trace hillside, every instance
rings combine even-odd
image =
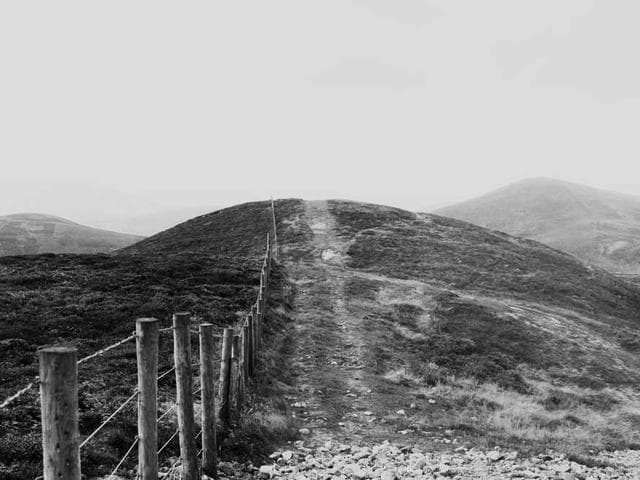
[[[45,253],[107,253],[131,245],[143,238],[139,236],[102,230],[81,225],[62,218],[49,215],[27,213],[0,216],[0,256],[19,255],[29,255]]]
[[[533,239],[568,252],[587,262],[615,272],[628,273],[640,273],[640,197],[601,190],[581,185],[544,178],[537,178],[514,183],[478,198],[437,210],[437,214],[462,220],[517,236]]]
[[[80,358],[131,334],[137,318],[155,317],[161,320],[163,328],[169,326],[172,312],[189,311],[201,322],[210,322],[219,327],[229,326],[248,310],[258,291],[261,260],[265,245],[265,234],[272,226],[270,202],[262,202],[237,207],[194,219],[115,255],[97,254],[46,254],[0,258],[0,399],[4,399],[33,379],[38,372],[36,349],[42,345],[67,344],[77,346]],[[80,392],[80,431],[83,436],[91,431],[130,394],[136,383],[135,343],[131,343],[79,368]],[[9,408],[0,410],[0,480],[21,480],[41,475],[40,423],[37,390],[33,390]],[[135,433],[135,408],[128,408],[82,454],[83,473],[92,478],[108,474],[128,447]],[[172,337],[167,335],[161,338],[160,371],[168,369],[172,361]],[[272,312],[266,334],[277,335],[286,317]],[[169,417],[160,427],[160,441],[167,441],[175,428],[175,420]],[[161,384],[161,408],[165,408],[173,383],[169,379]],[[164,463],[178,451],[177,442],[173,442],[161,458]],[[295,211],[295,202],[279,202],[282,213]],[[273,269],[274,286],[283,281],[281,271]],[[276,296],[270,299],[274,308],[284,301]],[[234,453],[232,440],[226,447],[228,454]],[[287,229],[282,225],[283,236],[287,238]],[[243,456],[254,452],[242,449]],[[254,448],[260,449],[260,443],[256,440]]]
[[[531,240],[525,240],[449,218],[432,215],[419,215],[393,208],[349,202],[307,202],[305,213],[291,222],[313,231],[311,243],[284,245],[285,264],[299,291],[294,312],[298,350],[307,354],[290,359],[297,366],[298,390],[325,394],[295,394],[296,399],[326,421],[309,420],[319,433],[348,441],[377,442],[386,437],[401,442],[468,442],[474,445],[513,445],[528,452],[551,447],[575,454],[614,446],[622,448],[640,440],[634,431],[640,366],[640,335],[637,313],[640,308],[640,289],[601,270],[589,268],[571,256]],[[354,393],[354,399],[344,398],[344,392]]]
[[[222,446],[223,456],[268,463],[267,455],[278,448],[291,449],[291,425],[300,430],[306,454],[326,455],[328,440],[334,448],[345,443],[373,450],[385,440],[407,452],[408,447],[457,456],[456,447],[491,449],[496,445],[519,450],[525,457],[552,448],[583,464],[611,466],[611,460],[593,459],[595,451],[636,447],[640,442],[640,335],[637,312],[640,308],[640,289],[544,245],[441,216],[414,213],[383,206],[341,201],[280,200],[275,203],[282,264],[274,270],[275,297],[270,299],[257,391],[240,433]],[[135,317],[156,316],[166,321],[173,310],[190,310],[200,318],[224,327],[234,320],[256,294],[259,260],[272,219],[269,202],[254,202],[200,216],[112,255],[48,255],[0,258],[0,371],[0,398],[14,390],[37,372],[33,353],[40,344],[64,341],[78,345],[84,355],[130,332]],[[81,432],[88,432],[129,393],[135,375],[132,349],[110,356],[94,368],[81,370]],[[0,421],[13,426],[0,437],[0,459],[11,458],[11,465],[0,468],[2,480],[38,476],[38,427],[35,394],[9,411],[0,411]],[[90,475],[105,474],[126,448],[135,431],[134,409],[82,458]],[[170,343],[164,343],[162,370],[170,364]],[[173,426],[163,426],[161,441],[165,441]]]

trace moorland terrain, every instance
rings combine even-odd
[[[265,322],[266,346],[260,360],[261,373],[242,427],[223,446],[223,457],[266,462],[266,454],[301,435],[306,446],[323,445],[325,441],[371,446],[387,441],[434,451],[465,447],[491,448],[497,444],[531,456],[551,448],[571,456],[575,462],[589,463],[598,451],[637,448],[640,444],[640,400],[638,396],[640,336],[637,313],[640,308],[640,290],[635,285],[545,245],[449,218],[354,202],[282,200],[276,202],[280,260]],[[166,320],[172,311],[186,310],[221,327],[232,323],[254,297],[264,234],[271,228],[268,202],[246,204],[200,216],[111,255],[45,255],[0,258],[0,317],[1,399],[36,374],[35,350],[39,345],[65,342],[77,345],[83,355],[131,332],[134,318],[151,315]],[[106,360],[81,372],[81,430],[85,434],[131,392],[135,371],[133,348],[109,355]],[[2,423],[13,425],[0,439],[1,478],[15,479],[37,474],[39,466],[39,429],[36,396],[34,392],[9,410],[0,411]],[[126,448],[136,429],[132,411],[83,454],[83,467],[89,475],[105,474]],[[170,344],[162,349],[168,367]],[[174,425],[162,425],[164,439]]]
[[[578,184],[544,178],[533,178],[514,183],[474,199],[436,210],[437,214],[455,218],[520,237],[533,239],[573,254],[584,261],[601,267],[615,273],[640,273],[640,197],[602,190]]]
[[[136,235],[115,232],[88,227],[56,216],[30,213],[0,216],[0,256],[19,255],[28,255],[44,253],[73,253],[77,254],[96,253],[108,253],[130,245],[144,238]]]

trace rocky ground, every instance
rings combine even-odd
[[[528,458],[508,449],[479,450],[451,431],[421,431],[397,424],[410,413],[415,417],[437,407],[435,399],[424,399],[425,405],[416,405],[412,399],[372,391],[369,377],[362,367],[365,362],[363,341],[368,329],[363,323],[362,303],[352,304],[345,292],[356,273],[345,267],[343,260],[348,245],[337,235],[335,222],[325,202],[308,202],[304,218],[313,232],[313,252],[302,262],[286,262],[287,269],[298,290],[295,309],[297,343],[289,360],[296,379],[296,393],[286,397],[301,425],[300,432],[304,440],[282,446],[270,456],[270,462],[261,465],[221,462],[219,470],[221,479],[281,478],[286,479],[376,479],[389,480],[411,478],[438,479],[579,479],[583,480],[640,479],[640,452],[630,451],[592,455],[582,465],[554,451]],[[417,287],[402,283],[394,294],[410,295]],[[418,291],[416,295],[426,299],[428,292]]]
[[[291,449],[274,452],[271,456],[272,462],[259,467],[249,464],[220,463],[220,479],[274,478],[304,480],[352,479],[356,480],[371,479],[393,480],[398,479],[543,479],[580,480],[640,479],[640,452],[613,452],[600,455],[596,465],[587,466],[570,460],[565,456],[550,452],[531,458],[521,458],[517,452],[500,450],[483,451],[461,447],[451,452],[426,452],[409,446],[395,445],[387,442],[371,447],[363,447],[327,442],[322,446],[307,448],[302,441],[294,443]]]

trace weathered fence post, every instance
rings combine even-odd
[[[195,427],[192,385],[190,326],[190,313],[176,313],[173,317],[174,339],[174,353],[176,380],[179,437],[182,466],[182,480],[198,480],[198,466],[197,451],[195,445]]]
[[[249,331],[248,322],[246,318],[242,328],[242,341],[243,359],[244,379],[245,385],[250,375],[249,366]]]
[[[253,344],[252,348],[254,353],[254,369],[257,364],[259,349],[260,347],[259,330],[260,319],[256,305],[253,305],[251,312],[251,316],[253,320],[252,324],[253,328],[252,334]]]
[[[274,257],[276,261],[276,263],[279,259],[278,243],[277,232],[277,228],[275,210],[275,204],[273,200],[274,199],[271,200],[272,212],[273,227],[274,241]]]
[[[229,402],[232,413],[231,417],[236,420],[239,419],[241,410],[242,403],[241,399],[242,395],[241,383],[240,362],[241,357],[240,352],[239,334],[232,337],[231,359],[230,370],[230,389]]]
[[[199,328],[200,334],[200,369],[202,409],[201,419],[202,423],[202,469],[204,474],[217,480],[217,451],[216,424],[215,377],[215,353],[214,326],[211,324],[201,324]]]
[[[266,260],[264,261],[261,271],[261,277],[263,278],[262,287],[264,290],[268,289],[268,283],[269,281],[267,273]]]
[[[136,320],[136,339],[138,382],[138,462],[139,468],[138,475],[141,480],[158,480],[158,445],[157,422],[157,386],[158,364],[159,326],[158,320],[153,318],[144,318]]]
[[[248,366],[249,376],[253,378],[255,371],[255,354],[254,323],[254,319],[251,313],[247,316],[248,334]]]
[[[39,350],[39,367],[41,391],[41,413],[43,456],[43,474],[44,480],[81,480],[79,448],[77,369],[77,353],[75,348],[57,347],[52,347]]]
[[[224,328],[221,354],[219,395],[220,403],[220,411],[219,416],[225,430],[229,428],[231,408],[229,398],[230,394],[231,352],[232,348],[233,330],[232,328]]]

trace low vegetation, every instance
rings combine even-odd
[[[640,308],[640,290],[600,270],[588,268],[572,257],[532,241],[522,240],[444,217],[421,215],[369,205],[335,201],[330,204],[342,238],[349,241],[347,264],[355,272],[345,289],[352,313],[363,318],[368,373],[388,411],[395,404],[415,404],[415,411],[405,407],[407,415],[387,419],[409,429],[449,433],[478,445],[509,444],[530,452],[553,448],[580,456],[599,449],[634,448],[640,444],[637,428],[639,403],[640,358],[638,354],[637,312]]]
[[[100,253],[107,253],[130,245],[142,239],[142,236],[114,232],[81,225],[59,217],[40,214],[15,214],[0,217],[0,256],[37,254],[44,253],[73,253],[77,254]]]
[[[4,399],[38,375],[36,352],[39,347],[54,344],[75,345],[80,358],[131,334],[135,327],[135,318],[152,317],[160,319],[163,327],[169,326],[172,312],[189,311],[197,322],[210,322],[220,327],[232,325],[248,310],[258,291],[260,262],[264,251],[266,232],[272,228],[270,203],[263,202],[202,216],[114,255],[46,255],[0,257],[0,398]],[[224,440],[225,456],[246,460],[270,453],[265,450],[270,438],[291,438],[295,432],[268,372],[279,367],[274,365],[288,318],[286,295],[290,295],[284,270],[274,268],[272,291],[265,330],[270,347],[261,360],[266,372],[254,390],[253,410],[241,427]],[[91,432],[132,393],[136,383],[136,358],[133,341],[79,367],[80,433],[84,436]],[[41,476],[41,448],[38,392],[36,388],[7,408],[0,411],[0,480],[19,480]],[[136,415],[134,401],[82,451],[83,473],[91,477],[108,474],[129,447],[136,433]],[[161,336],[159,369],[162,373],[172,367],[172,339],[169,332]],[[174,398],[174,375],[169,375],[160,382],[160,411],[170,407]],[[168,440],[176,427],[170,415],[160,426],[160,442]],[[296,201],[279,202],[279,214],[295,214]],[[177,441],[173,441],[161,456],[163,462],[177,453]],[[251,438],[253,449],[239,448],[246,438]],[[291,234],[283,223],[280,227],[284,238]],[[195,339],[193,357],[197,358]]]
[[[309,349],[310,361],[321,368],[330,357],[348,362],[352,353],[328,352],[342,312],[357,318],[362,330],[351,350],[363,351],[362,384],[370,386],[375,417],[402,431],[424,432],[443,441],[454,439],[477,446],[509,445],[531,452],[557,448],[586,463],[592,450],[638,447],[640,347],[636,313],[640,308],[640,290],[631,283],[586,266],[570,256],[529,240],[522,240],[451,219],[376,206],[335,201],[328,205],[337,225],[346,265],[334,267],[341,273],[340,292],[325,289],[332,279],[313,279],[300,287],[312,292],[309,318],[318,318],[307,339],[295,338],[291,322],[295,292],[283,267],[275,269],[261,368],[243,423],[223,441],[226,458],[255,460],[270,452],[273,444],[295,439],[298,425],[289,412],[288,396],[296,394],[296,381],[289,363],[297,360],[300,345],[321,346]],[[196,319],[227,327],[247,310],[256,293],[265,234],[272,226],[270,202],[256,202],[201,216],[112,255],[43,255],[0,258],[0,399],[14,392],[37,374],[36,349],[55,342],[77,345],[81,357],[130,334],[138,317],[157,317],[168,327],[172,311],[190,311]],[[132,343],[80,368],[81,434],[92,432],[135,386],[135,352]],[[40,475],[40,431],[37,392],[33,391],[0,413],[0,480],[32,478]],[[83,452],[83,470],[89,477],[107,474],[135,437],[135,412],[132,405]],[[301,200],[276,201],[279,240],[290,266],[310,262],[313,235]],[[353,407],[352,397],[344,397],[345,379],[329,377],[334,366],[308,373],[320,386],[326,425],[337,425]],[[172,405],[172,375],[161,384],[161,410]],[[161,340],[161,372],[171,367],[171,338]],[[176,427],[171,420],[161,424],[161,441],[168,439]],[[335,307],[337,294],[342,302],[332,322],[322,313]],[[170,444],[161,461],[177,453],[177,445]]]

